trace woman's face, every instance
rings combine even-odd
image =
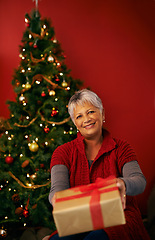
[[[100,110],[90,103],[88,102],[85,103],[81,105],[77,105],[75,109],[74,110],[74,121],[77,128],[84,137],[88,139],[90,138],[94,138],[100,135],[102,135],[102,127],[104,118],[104,114],[100,112]]]

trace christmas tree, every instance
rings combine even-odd
[[[2,135],[0,139],[0,224],[6,228],[9,223],[18,223],[27,226],[45,226],[51,228],[52,220],[52,207],[48,201],[48,197],[50,189],[50,161],[52,153],[58,146],[75,138],[77,132],[69,116],[67,107],[68,101],[75,91],[80,89],[82,84],[80,80],[76,80],[71,77],[70,72],[65,64],[65,57],[58,40],[56,39],[54,30],[49,19],[42,19],[38,10],[33,10],[31,14],[25,14],[25,20],[26,28],[21,43],[19,47],[20,65],[15,71],[12,82],[16,96],[16,101],[8,101],[10,112],[10,117],[7,122],[8,129]]]

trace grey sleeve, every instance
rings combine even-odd
[[[146,186],[146,180],[143,174],[137,161],[132,161],[127,163],[123,166],[122,173],[123,176],[122,179],[125,183],[126,187],[126,194],[132,196],[137,195],[143,192]]]
[[[52,167],[51,172],[51,187],[49,195],[49,201],[51,204],[51,199],[52,199],[55,193],[56,192],[67,189],[70,187],[69,180],[69,173],[68,168],[64,165],[59,164],[61,165],[56,165]]]

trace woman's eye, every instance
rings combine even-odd
[[[78,119],[82,116],[80,115],[79,115],[75,118]]]
[[[92,110],[88,112],[88,114],[91,113],[89,114],[96,112]]]

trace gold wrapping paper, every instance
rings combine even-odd
[[[98,215],[93,217],[90,210],[90,201],[92,197],[92,193],[94,190],[91,191],[86,189],[81,191],[79,187],[74,187],[76,188],[72,188],[62,191],[55,193],[56,201],[54,208],[53,213],[54,220],[60,237],[80,233],[100,229],[102,229]],[[101,209],[101,215],[103,223],[103,228],[114,226],[122,224],[125,224],[125,219],[124,212],[122,206],[120,195],[118,188],[116,186],[116,180],[114,183],[104,187],[97,187],[97,192],[98,190],[100,198],[98,204]],[[93,218],[97,220],[97,226],[94,230]],[[91,187],[92,183],[88,185],[84,186],[84,188]]]

